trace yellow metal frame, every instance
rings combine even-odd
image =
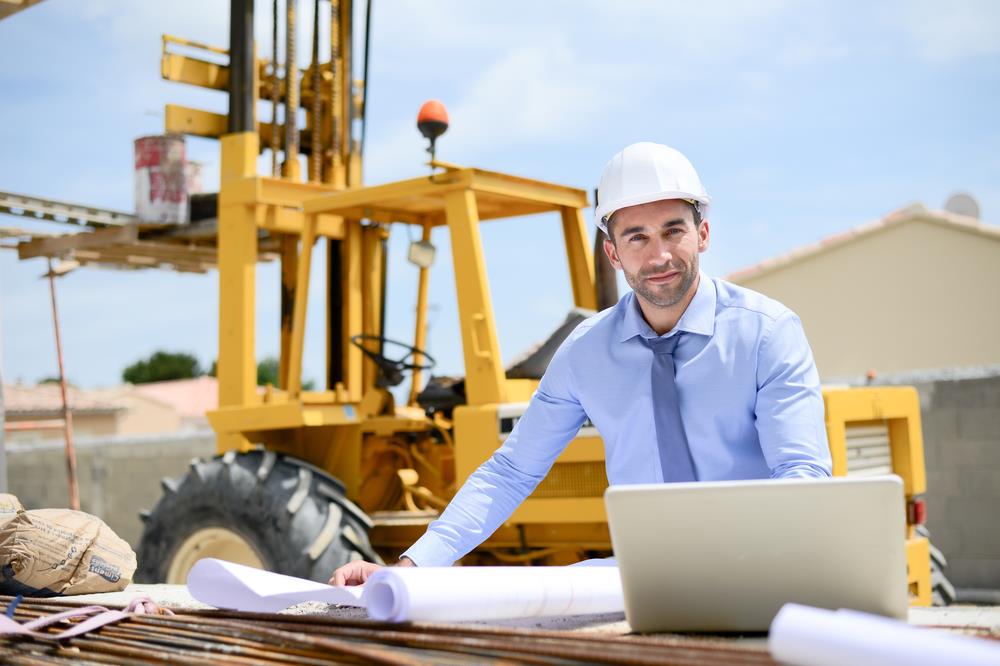
[[[825,389],[823,394],[826,417],[826,424],[833,460],[833,475],[844,475],[848,472],[846,454],[846,429],[848,425],[862,425],[885,422],[888,428],[893,472],[902,478],[907,498],[926,492],[926,478],[918,392],[912,387],[867,387],[844,389]]]
[[[420,223],[426,237],[434,225],[447,225],[451,234],[466,367],[466,392],[469,406],[491,404],[527,399],[537,384],[528,380],[506,380],[502,365],[479,228],[482,205],[495,217],[505,208],[520,214],[555,212],[561,216],[575,305],[595,308],[593,260],[580,207],[587,205],[585,191],[476,169],[454,169],[438,175],[376,186],[335,191],[332,186],[253,176],[258,135],[249,133],[223,137],[223,177],[219,201],[221,296],[221,321],[235,323],[221,325],[219,375],[228,379],[220,386],[220,410],[255,409],[261,402],[256,393],[253,357],[253,266],[256,261],[256,236],[259,228],[300,238],[294,284],[294,306],[287,338],[287,362],[282,364],[282,389],[294,398],[301,392],[302,353],[312,245],[318,236],[341,240],[348,251],[343,252],[341,281],[344,295],[344,341],[359,333],[380,331],[381,244],[386,232],[379,227],[362,225],[361,218]],[[375,368],[363,363],[360,350],[350,346],[340,352],[345,354],[344,400],[356,404],[375,383]],[[219,449],[246,448],[250,441],[227,434]],[[286,423],[274,422],[272,428],[295,427],[298,419]]]
[[[823,391],[827,430],[835,477],[849,473],[847,462],[847,427],[853,425],[869,425],[885,423],[888,429],[892,471],[903,480],[905,500],[909,502],[926,491],[926,476],[920,412],[919,395],[914,387],[866,387],[846,389],[827,389]],[[930,606],[932,601],[929,542],[925,537],[917,535],[914,525],[908,523],[905,534],[908,578],[912,606]]]
[[[420,225],[426,237],[434,226],[447,226],[450,233],[466,372],[466,396],[468,405],[488,405],[523,399],[535,388],[530,382],[506,379],[501,359],[479,228],[481,220],[549,212],[558,212],[562,221],[574,301],[578,307],[595,308],[593,261],[581,209],[588,204],[585,192],[577,189],[478,169],[454,167],[432,176],[324,194],[305,201],[302,207],[307,216],[329,215],[346,220],[367,219],[383,223],[401,222]],[[362,289],[362,293],[371,294],[371,289]]]

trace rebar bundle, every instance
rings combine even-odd
[[[24,665],[57,664],[139,664],[160,663],[201,665],[272,664],[327,664],[332,663],[414,665],[435,664],[670,664],[680,666],[775,665],[763,646],[682,636],[618,636],[471,625],[411,624],[387,624],[361,619],[345,619],[328,616],[246,613],[216,610],[174,611],[175,615],[134,615],[79,637],[61,641],[0,638],[0,663]],[[72,604],[50,600],[23,600],[15,609],[14,618],[21,622],[68,609]],[[0,596],[0,604],[7,606],[12,598]]]

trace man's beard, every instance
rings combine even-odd
[[[633,273],[623,271],[627,282],[633,290],[646,301],[655,306],[663,308],[671,307],[682,301],[694,283],[698,275],[699,261],[696,253],[689,264],[667,264]],[[670,270],[677,270],[681,271],[680,281],[674,286],[666,285],[652,286],[646,280],[647,276],[665,273]]]

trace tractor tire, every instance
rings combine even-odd
[[[230,452],[209,460],[195,459],[183,477],[162,479],[164,494],[153,510],[139,514],[145,525],[138,549],[136,583],[184,583],[193,562],[205,557],[218,557],[292,576],[326,582],[336,568],[354,559],[382,562],[370,545],[366,535],[372,524],[364,512],[345,497],[343,484],[321,469],[297,459],[261,449],[245,453]]]
[[[947,561],[944,555],[930,540],[929,530],[923,525],[918,525],[916,529],[917,534],[928,539],[929,543],[931,572],[932,606],[948,606],[956,602],[957,596],[956,589],[948,579],[944,572],[947,566]]]

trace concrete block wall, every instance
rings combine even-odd
[[[948,559],[947,577],[958,587],[1000,589],[1000,375],[957,380],[942,380],[914,383],[920,393],[928,486],[927,493],[928,525],[932,541]]]
[[[136,548],[143,527],[138,515],[141,510],[152,508],[162,495],[160,479],[165,476],[179,476],[187,471],[191,458],[210,457],[215,454],[215,435],[210,431],[167,435],[126,437],[82,440],[76,444],[78,476],[81,510],[100,517],[120,536]],[[68,507],[68,488],[64,447],[62,442],[10,444],[7,451],[9,470],[8,492],[16,495],[27,509]]]

